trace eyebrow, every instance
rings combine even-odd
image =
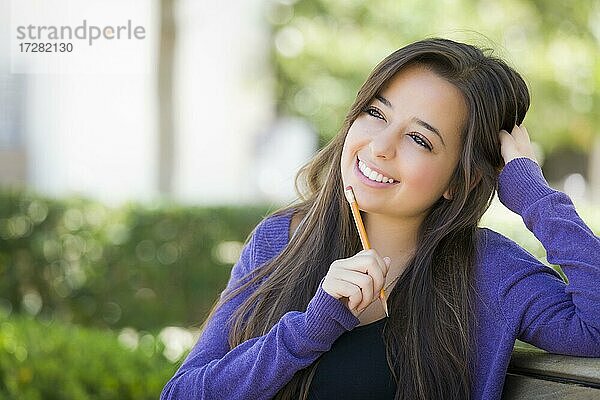
[[[416,123],[420,125],[426,129],[436,134],[440,139],[445,148],[445,146],[446,146],[442,136],[439,130],[428,123],[414,116],[411,120]],[[391,109],[393,110],[393,107],[389,100],[384,97],[380,95],[375,95],[375,98]]]

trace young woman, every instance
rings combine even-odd
[[[397,50],[382,61],[363,84],[337,136],[298,172],[296,184],[301,200],[264,219],[251,234],[227,286],[205,323],[201,338],[161,394],[163,399],[499,399],[515,338],[555,353],[600,357],[600,240],[580,218],[567,195],[548,186],[536,161],[526,129],[521,125],[529,105],[528,89],[520,75],[502,61],[472,46],[444,39],[426,39]],[[477,225],[497,190],[500,201],[518,215],[546,248],[549,263],[562,266],[569,284],[506,236]],[[346,185],[352,185],[372,248],[363,250],[344,192]],[[387,291],[390,314],[387,319],[377,295],[383,286]]]

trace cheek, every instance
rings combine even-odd
[[[448,178],[448,167],[444,165],[432,165],[432,161],[423,157],[406,154],[404,159],[406,162],[406,169],[407,173],[404,175],[405,185],[415,196],[418,192],[418,197],[437,198],[439,193],[443,193],[445,189],[444,185]]]
[[[346,136],[343,147],[342,154],[342,163],[346,163],[350,162],[356,154],[360,147],[365,145],[364,135],[361,135],[361,130],[357,127],[355,122],[350,128]]]
[[[375,123],[366,119],[362,117],[359,117],[353,122],[348,131],[347,138],[351,139],[352,141],[357,142],[362,140],[366,140],[370,135],[376,128]]]
[[[350,130],[346,136],[343,146],[340,161],[340,165],[343,182],[347,181],[347,176],[351,170],[353,163],[354,157],[356,153],[357,149],[357,141],[352,135]]]

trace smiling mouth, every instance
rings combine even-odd
[[[356,156],[356,160],[355,164],[359,174],[366,180],[373,183],[377,184],[390,186],[398,183],[396,179],[386,177],[379,173],[373,171],[364,163]],[[382,178],[386,178],[385,182]],[[379,178],[379,180],[375,179]]]

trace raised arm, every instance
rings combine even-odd
[[[342,334],[356,325],[356,319],[342,303],[325,292],[320,285],[305,312],[291,311],[284,314],[278,323],[265,335],[248,340],[233,349],[229,349],[228,336],[231,324],[227,319],[233,312],[250,294],[250,290],[246,290],[221,306],[207,324],[195,346],[173,377],[168,381],[161,394],[161,400],[172,399],[270,399],[289,381],[297,371],[310,365],[324,352],[329,350],[334,341]],[[240,278],[256,266],[256,251],[259,246],[268,245],[268,238],[263,237],[261,226],[270,223],[268,219],[260,224],[243,250],[239,261],[234,265],[228,285],[221,295],[240,286]]]
[[[519,339],[551,352],[570,355],[600,357],[600,240],[578,215],[569,197],[565,194],[549,187],[538,164],[528,158],[516,158],[506,164],[500,175],[498,193],[500,201],[512,211],[521,215],[525,224],[546,249],[548,263],[560,266],[569,280],[567,285],[556,273],[513,242],[507,240],[497,245],[505,255],[497,296],[507,322],[516,328],[516,333]]]

